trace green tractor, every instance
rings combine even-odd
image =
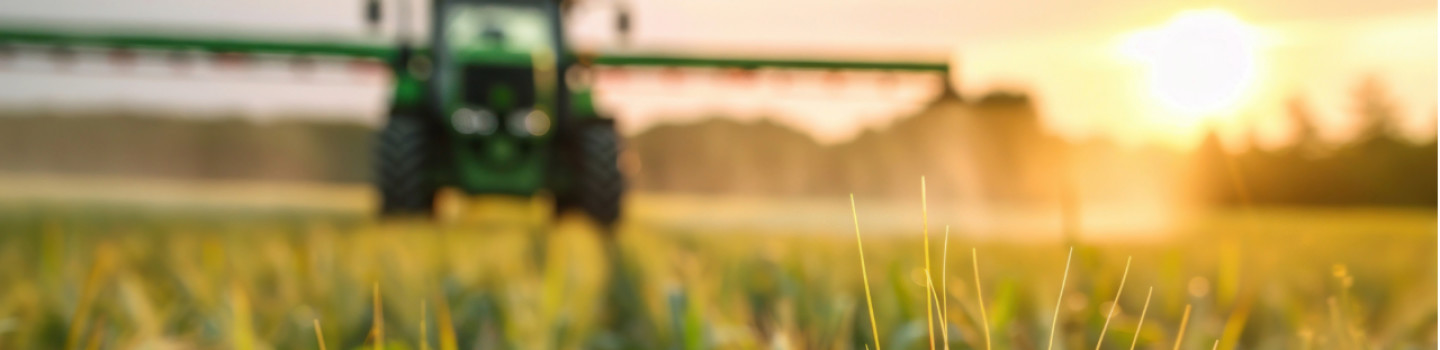
[[[33,23],[25,25],[0,21],[0,49],[27,47],[48,50],[78,46],[109,48],[116,51],[205,51],[216,57],[253,56],[334,57],[381,61],[389,67],[394,83],[388,118],[378,134],[374,151],[375,177],[382,215],[433,215],[436,195],[442,187],[453,187],[469,194],[498,194],[526,196],[548,193],[554,197],[556,213],[578,208],[607,229],[621,218],[626,182],[618,164],[622,141],[612,120],[599,114],[591,103],[590,83],[596,66],[698,67],[732,70],[783,69],[821,71],[854,70],[948,73],[948,62],[901,62],[694,57],[630,53],[576,54],[567,45],[563,23],[568,3],[556,0],[431,0],[431,33],[425,43],[414,43],[404,30],[408,14],[398,13],[396,24],[401,30],[398,42],[382,43],[363,40],[305,40],[217,35],[202,36],[179,30],[159,32]],[[381,18],[379,0],[367,0],[368,24],[377,28]],[[614,22],[623,39],[631,24],[623,8]]]
[[[392,63],[396,82],[390,116],[377,138],[375,157],[377,185],[383,214],[432,214],[437,190],[446,185],[471,194],[503,194],[528,196],[547,191],[553,195],[557,213],[572,208],[581,210],[606,227],[619,220],[625,181],[619,168],[620,140],[612,120],[598,115],[590,103],[589,69],[566,50],[560,4],[549,1],[521,0],[440,0],[432,5],[432,33],[427,46],[417,49],[403,41]],[[372,22],[378,18],[378,11],[371,10]]]

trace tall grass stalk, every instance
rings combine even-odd
[[[1066,266],[1062,277],[1062,281],[1056,308],[1052,318],[1052,328],[1047,343],[1047,349],[1053,349],[1053,339],[1057,329],[1058,321],[1058,317],[1063,301],[1066,283],[1068,279],[1068,272],[1073,254],[1073,247],[1070,247],[1067,256]]]
[[[313,319],[314,329],[316,335],[317,341],[318,346],[320,350],[326,350],[325,342],[322,330],[320,323],[317,319]]]
[[[930,294],[927,297],[927,308],[932,306],[936,307],[940,307],[940,296],[936,294],[933,281],[930,277],[927,270],[927,292]],[[948,328],[945,319],[945,314],[944,309],[938,312],[940,320],[942,339],[942,346],[944,349],[948,349]]]
[[[940,294],[947,297],[947,298],[941,300],[942,319],[943,318],[947,317],[942,314],[948,311],[948,290],[946,282],[948,278],[948,251],[949,234],[950,230],[947,224],[945,228],[944,242],[942,248],[942,259],[941,292]]]
[[[1227,348],[1233,348],[1244,330],[1248,321],[1248,317],[1251,311],[1254,300],[1253,294],[1247,293],[1240,296],[1237,301],[1236,305],[1226,320],[1219,340],[1231,339],[1225,343]]]
[[[876,350],[881,350],[880,338],[874,312],[872,295],[869,288],[868,277],[866,270],[863,252],[863,244],[861,240],[859,224],[858,223],[858,213],[856,209],[853,193],[849,195],[852,208],[852,218],[854,222],[855,228],[862,275],[862,281],[866,295],[867,306],[870,317],[872,332],[876,345]]]
[[[1187,304],[1185,308],[1182,317],[1182,321],[1172,350],[1179,350],[1188,321],[1189,316],[1191,311],[1191,305]]]
[[[1134,350],[1138,340],[1143,323],[1153,291],[1153,285],[1148,290],[1146,300],[1142,308],[1142,312],[1140,316],[1134,336],[1132,339],[1132,345],[1129,350]]]
[[[1117,308],[1119,300],[1122,294],[1127,277],[1132,257],[1127,257],[1127,261],[1116,296],[1107,314],[1106,320],[1103,325],[1101,332],[1097,341],[1096,350],[1100,350],[1105,335],[1116,308]]]
[[[985,303],[981,289],[981,286],[978,267],[978,255],[975,248],[972,247],[972,265],[974,274],[976,294],[981,316],[981,322],[984,333],[986,344],[986,349],[991,350],[991,337],[988,325],[988,318],[986,314]]]
[[[927,206],[925,178],[921,176],[922,208],[922,216],[923,244],[924,252],[923,256],[924,260],[924,269],[927,279],[930,280],[931,271],[928,228],[928,210]],[[927,301],[926,309],[927,319],[927,335],[929,339],[930,349],[934,350],[935,346],[933,318],[933,314],[931,304]],[[934,291],[926,291],[931,295]]]
[[[945,282],[948,280],[948,258],[949,226],[946,224],[942,255],[941,295],[940,301],[941,305],[940,310],[942,327],[944,340],[943,349],[949,350],[948,331],[948,324],[949,320],[948,315],[948,283]]]

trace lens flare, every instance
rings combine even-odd
[[[1148,89],[1154,101],[1166,112],[1167,124],[1187,128],[1197,126],[1209,118],[1215,118],[1234,113],[1255,84],[1257,69],[1259,36],[1256,30],[1227,11],[1210,9],[1181,12],[1161,27],[1139,31],[1127,37],[1120,48],[1124,55],[1140,63],[1146,72]]]

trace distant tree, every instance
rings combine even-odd
[[[1357,135],[1356,141],[1363,142],[1377,138],[1387,137],[1396,133],[1396,112],[1388,92],[1378,77],[1371,75],[1361,80],[1353,92],[1353,97],[1356,103],[1354,112],[1354,116],[1359,120],[1361,131]]]
[[[1230,168],[1233,160],[1231,155],[1225,150],[1217,131],[1214,128],[1207,130],[1203,140],[1193,153],[1197,167],[1196,172],[1201,180],[1199,189],[1202,193],[1201,197],[1208,199],[1211,203],[1224,204],[1236,204],[1239,197],[1231,181]]]
[[[1314,115],[1308,103],[1302,98],[1297,96],[1289,99],[1286,105],[1286,117],[1289,121],[1290,127],[1293,132],[1291,148],[1306,156],[1317,156],[1324,147],[1314,123]]]
[[[995,91],[983,95],[976,103],[976,105],[983,106],[1006,105],[1019,105],[1028,104],[1030,101],[1028,94],[1022,92],[1004,91]]]

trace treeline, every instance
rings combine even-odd
[[[1351,112],[1359,123],[1357,135],[1346,143],[1336,144],[1323,141],[1314,127],[1311,113],[1302,100],[1291,100],[1286,116],[1295,131],[1294,141],[1289,146],[1276,150],[1252,149],[1237,154],[1226,152],[1217,135],[1210,133],[1196,153],[1206,197],[1212,202],[1226,204],[1347,205],[1383,205],[1434,206],[1437,202],[1437,146],[1434,138],[1419,142],[1404,137],[1397,122],[1396,109],[1377,80],[1368,78],[1356,88],[1353,95],[1356,108]]]
[[[1025,95],[998,93],[973,101],[963,101],[951,94],[941,98],[917,114],[877,130],[867,130],[850,141],[833,145],[820,145],[804,133],[764,120],[746,123],[716,117],[697,123],[656,127],[630,139],[628,145],[640,163],[634,182],[641,191],[790,196],[854,194],[883,197],[919,196],[919,177],[930,177],[927,190],[932,199],[963,198],[993,202],[1034,200],[1055,193],[1059,180],[1057,149],[1059,141],[1042,133],[1032,104]]]
[[[1213,133],[1194,152],[1177,152],[1158,148],[1128,149],[1101,141],[1069,143],[1044,133],[1033,105],[1025,94],[995,93],[971,101],[946,96],[922,111],[882,129],[867,131],[855,139],[838,145],[819,145],[802,133],[767,121],[744,123],[718,118],[691,124],[658,127],[633,137],[630,144],[641,165],[635,182],[642,191],[796,196],[855,194],[907,198],[917,196],[916,178],[928,176],[930,199],[1047,205],[1084,196],[1088,200],[1142,202],[1161,197],[1188,197],[1220,205],[1378,205],[1435,206],[1437,186],[1435,138],[1418,142],[1401,137],[1394,108],[1378,81],[1369,78],[1355,90],[1355,116],[1363,127],[1352,140],[1338,144],[1321,140],[1303,103],[1295,100],[1286,116],[1297,131],[1289,147],[1279,149],[1248,148],[1237,153],[1227,152]]]
[[[365,125],[299,121],[279,121],[271,123],[257,123],[238,118],[197,119],[153,114],[137,115],[90,113],[57,115],[41,112],[13,111],[0,115],[0,172],[135,176],[186,179],[237,179],[357,182],[368,181],[370,175],[369,154],[373,130]]]

